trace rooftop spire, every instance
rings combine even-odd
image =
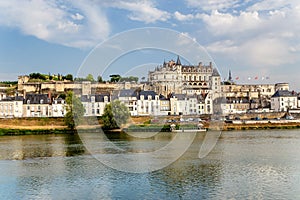
[[[231,69],[230,71],[229,69],[229,76],[228,81],[232,81]]]
[[[178,54],[177,58],[176,65],[181,65],[181,62]]]

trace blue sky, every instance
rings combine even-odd
[[[91,1],[51,0],[45,1],[41,0],[29,1],[9,0],[11,1],[0,0],[0,80],[16,80],[18,75],[27,74],[32,72],[51,73],[71,73],[75,75],[86,57],[96,45],[108,40],[115,35],[135,28],[156,27],[171,29],[191,38],[205,48],[216,64],[223,78],[227,78],[228,70],[232,71],[233,77],[239,77],[238,83],[266,83],[289,82],[292,89],[300,91],[299,79],[300,51],[300,28],[298,24],[300,20],[300,4],[298,0],[247,0],[243,1],[237,0],[132,0],[95,0]],[[121,62],[115,62],[115,69],[110,73],[116,73],[125,65],[131,65],[130,59],[139,60],[139,66],[147,65],[147,69],[152,67],[149,63],[162,63],[164,59],[176,59],[176,55],[156,51],[156,53],[133,53]],[[130,42],[135,43],[134,38],[130,38]],[[258,80],[253,79],[258,76]]]

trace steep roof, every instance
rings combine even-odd
[[[174,94],[174,93],[170,96],[173,98],[174,97],[178,99],[179,100],[185,100],[186,96],[186,94]]]
[[[108,94],[98,94],[96,95],[95,96],[95,102],[104,102],[104,98],[107,97],[108,97],[108,103],[110,100],[110,95]]]
[[[48,104],[50,103],[50,99],[49,99],[47,94],[26,94],[26,96],[24,100],[24,104],[27,104],[27,102],[30,104]]]
[[[108,101],[110,101],[110,95],[108,94],[97,94],[95,95],[90,95],[92,96],[86,95],[82,95],[81,97],[81,101],[84,102],[91,102],[91,98],[94,97],[95,97],[95,102],[104,102],[104,97],[106,96],[108,97]]]
[[[156,97],[157,93],[151,90],[147,91],[142,91],[139,93],[139,97],[138,97],[140,100],[140,96],[143,95],[145,99],[146,98],[148,98],[146,97],[151,96],[153,100],[154,98],[155,100],[155,95]]]
[[[177,58],[176,65],[181,65],[181,62],[178,54]]]
[[[273,96],[271,97],[296,97],[297,96],[296,93],[291,92],[287,90],[277,90]]]
[[[120,97],[137,97],[138,96],[137,91],[138,90],[132,89],[122,89],[121,91],[120,89],[119,96]]]
[[[23,101],[23,96],[18,96],[14,97],[7,97],[1,100],[2,101]]]
[[[212,76],[220,76],[220,75],[217,69],[215,68],[213,68],[213,71]]]

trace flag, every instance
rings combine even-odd
[[[248,77],[248,80],[251,80],[251,77]]]
[[[266,79],[270,79],[271,78],[267,76]]]
[[[257,76],[253,79],[257,80],[258,78],[258,76]]]
[[[266,77],[262,77],[262,80],[266,79],[264,78]]]
[[[239,77],[234,78],[237,80],[239,80]]]

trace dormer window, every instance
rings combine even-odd
[[[104,96],[104,102],[108,102],[108,97],[106,96]]]
[[[40,101],[40,104],[43,104],[44,102],[44,100],[42,98]]]
[[[30,100],[28,98],[27,103],[28,104],[30,104]]]

